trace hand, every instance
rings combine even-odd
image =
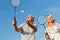
[[[16,20],[13,20],[12,23],[14,25],[18,24],[17,23]]]
[[[45,35],[46,39],[50,39],[49,35],[48,34],[47,32]]]

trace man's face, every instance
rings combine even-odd
[[[34,17],[30,16],[28,16],[27,20],[30,22],[34,22]]]
[[[54,18],[51,16],[47,16],[47,22],[51,23],[52,22],[54,21]]]

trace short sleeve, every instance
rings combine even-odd
[[[24,23],[23,23],[19,25],[18,28],[23,27]]]

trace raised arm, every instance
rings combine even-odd
[[[12,23],[14,27],[15,31],[19,32],[21,28],[18,28],[17,25],[17,21],[15,20],[13,20]]]

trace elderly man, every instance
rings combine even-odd
[[[34,37],[35,37],[34,33],[37,31],[37,27],[36,26],[33,22],[34,22],[34,17],[32,15],[28,15],[28,16],[25,23],[19,25],[19,27],[17,27],[17,25],[15,24],[17,24],[16,20],[13,20],[12,23],[15,29],[15,31],[19,32],[20,30],[21,32],[21,40],[35,40]]]

